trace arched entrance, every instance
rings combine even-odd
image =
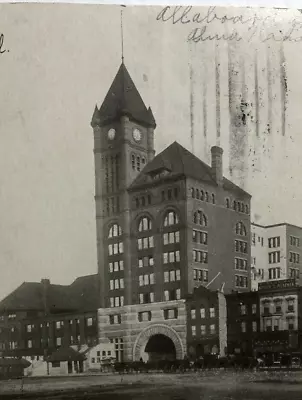
[[[145,361],[156,358],[157,359],[184,359],[184,348],[181,339],[176,331],[172,328],[163,324],[155,324],[157,325],[150,326],[144,329],[138,336],[133,347],[133,360],[138,362],[141,358]]]
[[[148,355],[148,360],[150,361],[167,360],[172,361],[176,359],[176,351],[175,346],[172,340],[168,337],[162,334],[156,334],[151,336],[146,345],[144,350]]]

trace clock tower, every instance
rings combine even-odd
[[[100,281],[100,307],[126,306],[131,300],[131,284],[132,280],[131,273],[130,256],[131,252],[130,245],[130,202],[127,190],[130,185],[147,163],[154,158],[154,131],[156,124],[150,107],[147,109],[127,70],[123,61],[100,108],[96,106],[91,120],[94,136],[95,180],[95,190],[98,268]],[[109,296],[110,287],[109,282],[111,276],[110,281],[117,282],[114,293],[118,295],[113,298]],[[112,279],[112,273],[116,279]]]

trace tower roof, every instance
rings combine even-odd
[[[99,110],[95,109],[92,119],[92,126],[99,123],[103,125],[123,115],[127,115],[132,119],[146,126],[156,127],[155,120],[150,107],[147,109],[124,63],[122,63]]]

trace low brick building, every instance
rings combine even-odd
[[[223,293],[216,291],[212,291],[202,286],[193,291],[192,295],[188,296],[186,303],[187,317],[187,343],[188,355],[192,360],[210,354],[217,354],[224,356],[226,351],[227,343],[226,305],[225,297]]]
[[[96,344],[98,335],[97,329],[97,314],[99,291],[97,274],[77,278],[71,285],[52,285],[49,280],[44,279],[40,282],[25,282],[0,302],[0,348],[3,355],[29,357],[36,359],[50,354],[58,348],[85,344],[92,346]]]

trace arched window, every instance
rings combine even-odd
[[[237,211],[236,210],[237,208],[237,204],[236,201],[233,201],[233,210]]]
[[[238,222],[236,225],[236,229],[235,230],[237,235],[244,236],[248,235],[247,234],[246,229],[243,223],[242,222]]]
[[[229,208],[230,208],[230,201],[227,197],[226,199],[226,207]]]
[[[202,200],[203,202],[204,198],[204,192],[202,189],[200,192],[200,200]]]
[[[244,212],[245,210],[244,203],[241,203],[241,212],[245,213]]]
[[[151,231],[152,227],[152,222],[150,218],[148,217],[141,217],[138,223],[138,231],[137,246],[138,250],[150,249],[154,248],[154,237]],[[140,264],[144,262],[147,260],[143,261],[144,257],[142,259],[141,255],[138,262],[140,267]],[[149,257],[145,257],[146,259]]]
[[[142,164],[145,165],[146,161],[144,157],[142,157]]]
[[[173,211],[171,211],[167,213],[164,219],[164,226],[171,226],[179,223],[179,219],[177,214]]]
[[[245,210],[246,214],[249,214],[249,208],[247,204],[245,207]]]
[[[117,237],[122,235],[122,231],[121,227],[117,224],[116,223],[112,225],[109,230],[108,238],[112,238]]]
[[[135,199],[136,203],[136,208],[139,208],[140,204],[139,202],[139,198],[137,198]]]
[[[207,219],[204,213],[200,210],[199,210],[194,213],[193,220],[194,224],[196,224],[202,226],[207,226]]]
[[[191,194],[192,198],[195,198],[195,189],[193,188],[191,188]]]
[[[137,156],[137,171],[140,171],[141,168],[140,163],[141,161],[139,156]]]
[[[240,208],[240,203],[238,200],[237,205],[237,211],[241,212],[240,211],[241,207]]]
[[[111,239],[108,245],[108,252],[109,256],[117,255],[119,254],[123,254],[123,243],[120,237],[122,235],[122,231],[121,227],[117,224],[115,223],[110,227],[109,231],[108,238]]]
[[[215,194],[212,194],[212,203],[215,204]]]
[[[200,197],[199,193],[199,189],[196,189],[196,198],[199,199]]]
[[[205,201],[208,202],[209,200],[208,192],[205,192]]]
[[[152,229],[152,222],[150,218],[146,217],[142,217],[139,221],[138,229],[140,233],[141,232],[147,231]]]

